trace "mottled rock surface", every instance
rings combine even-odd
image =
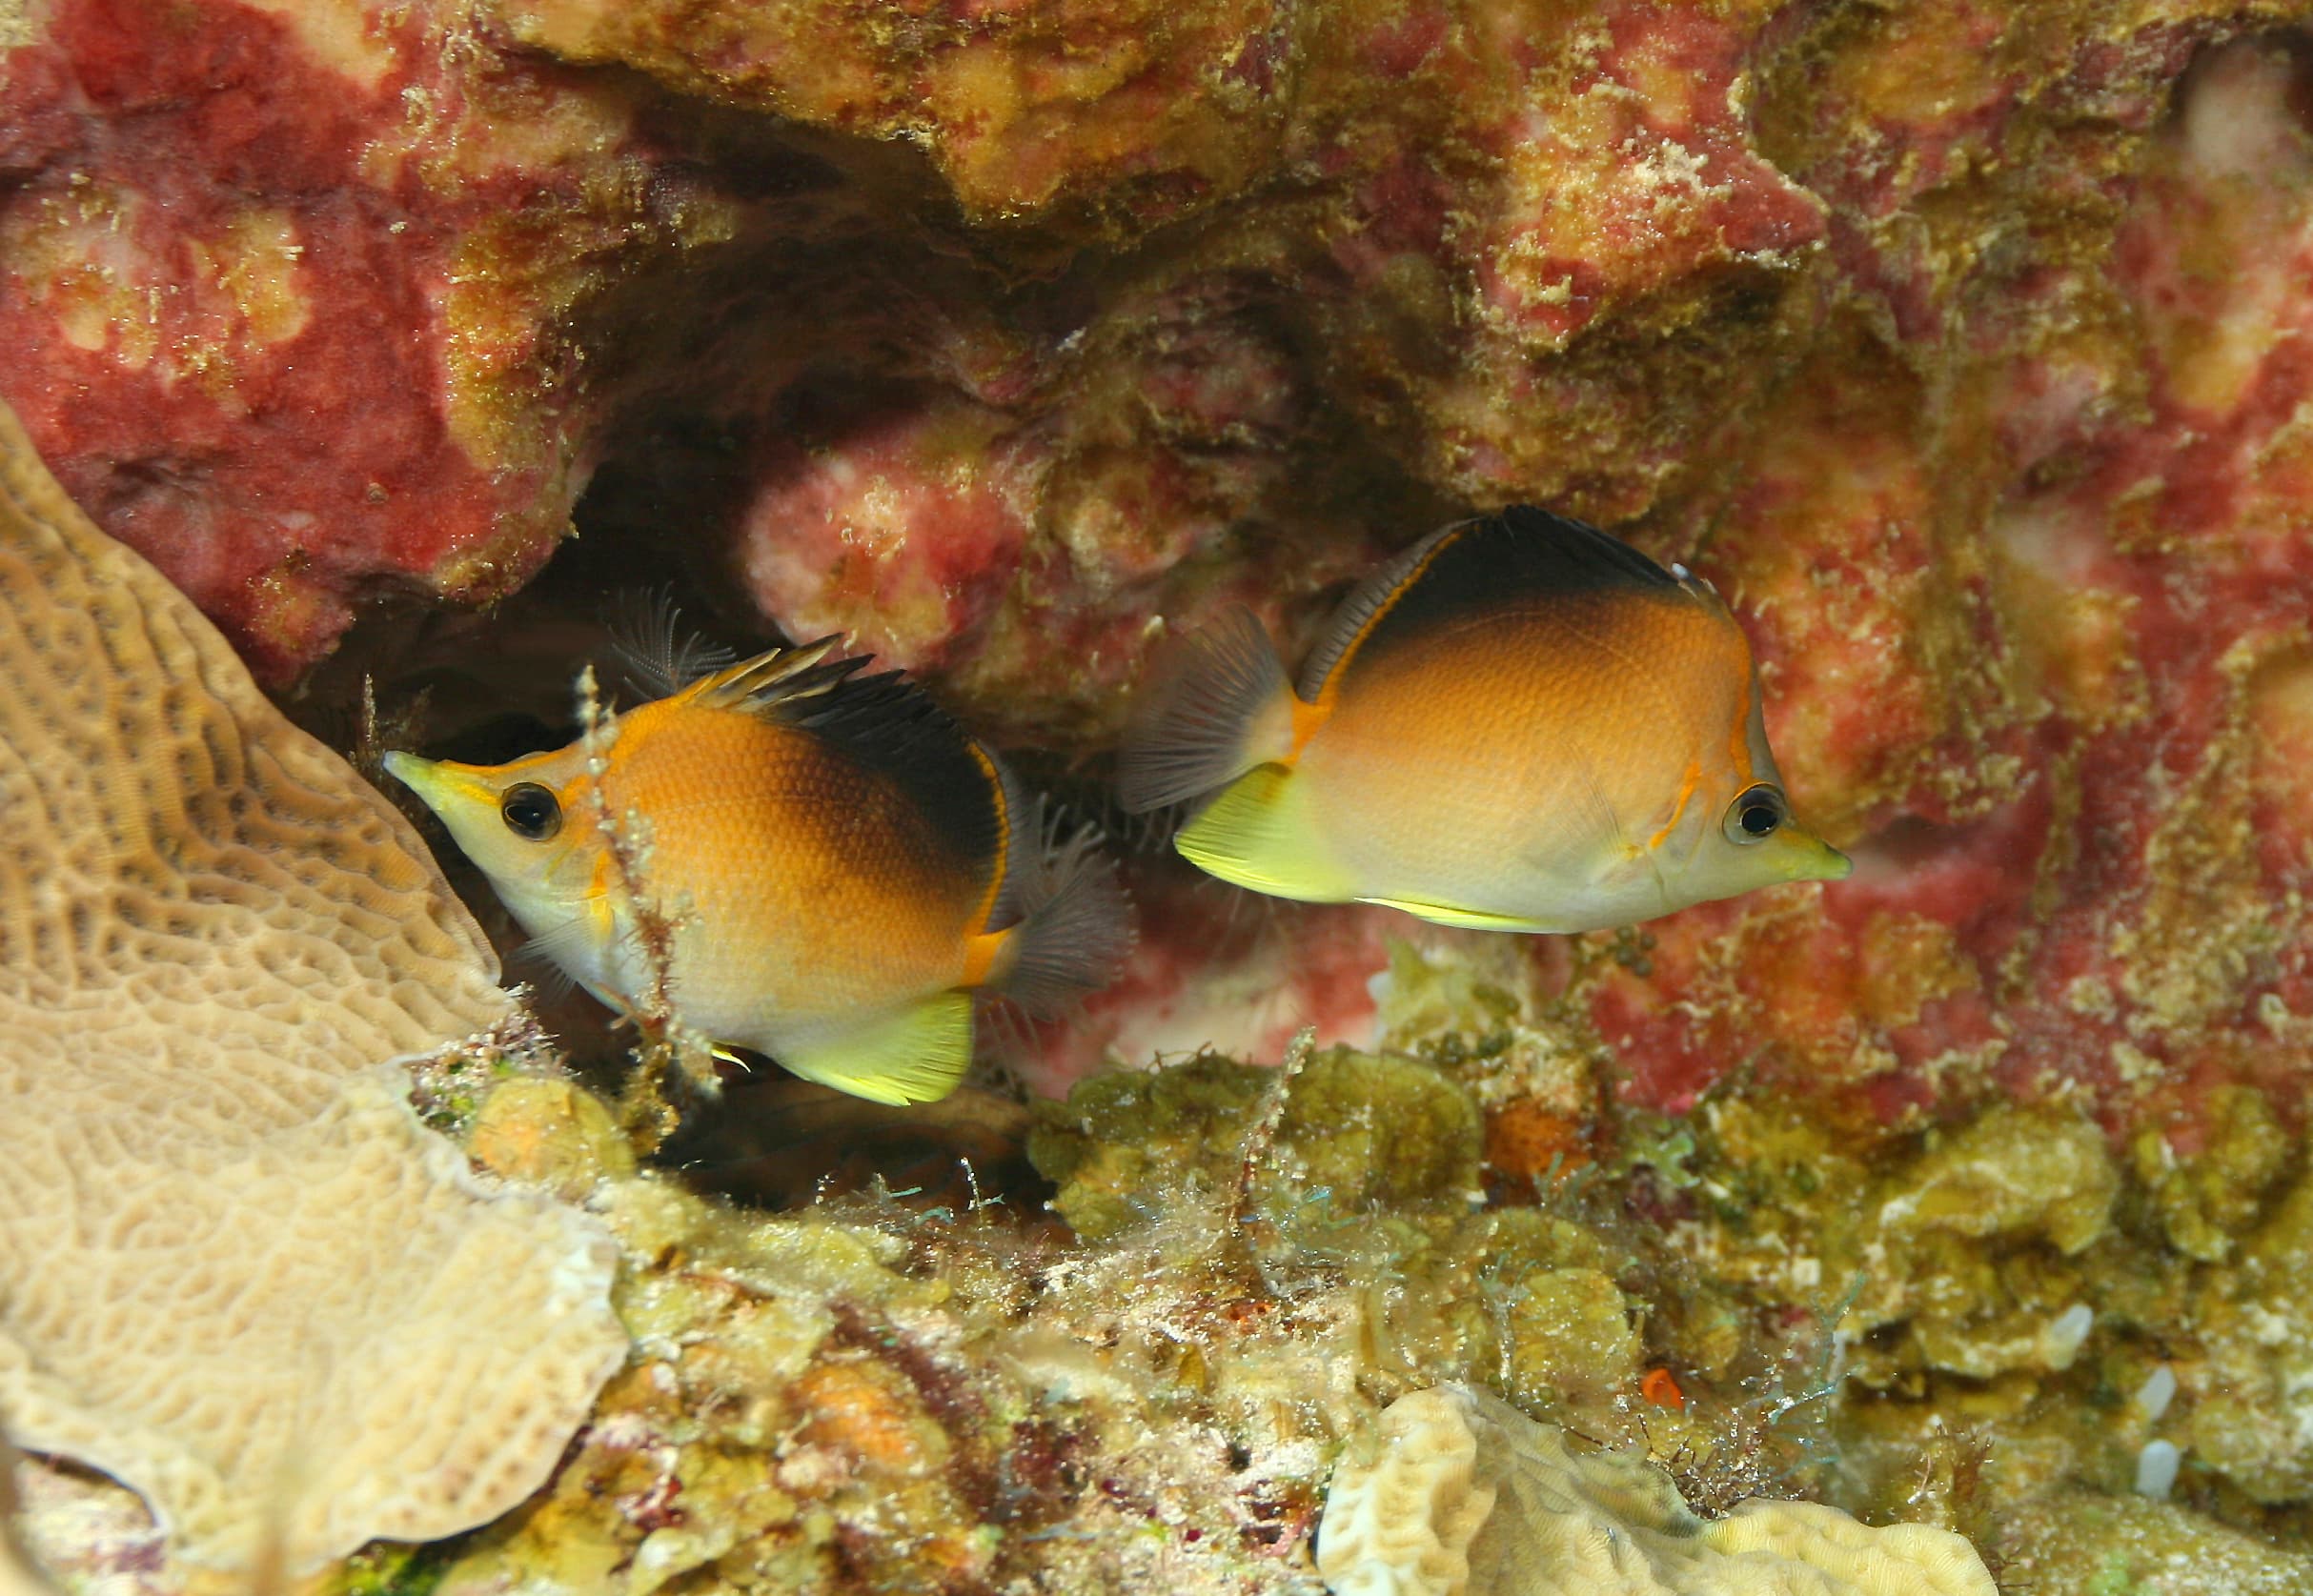
[[[1932,1117],[1982,1097],[2085,1090],[2104,1119],[2194,1142],[2211,1088],[2303,1080],[2313,1000],[2301,911],[2308,864],[2303,292],[2313,227],[2303,44],[2278,5],[1980,4],[1917,12],[1627,2],[1599,9],[1367,0],[945,8],[441,0],[416,7],[62,0],[21,10],[0,67],[0,315],[19,354],[0,381],[72,492],[205,605],[276,681],[317,657],[369,595],[500,595],[538,567],[597,461],[617,467],[645,578],[676,551],[729,622],[840,631],[930,679],[979,728],[1080,759],[1111,738],[1147,654],[1170,631],[1246,599],[1291,641],[1370,560],[1464,507],[1533,497],[1603,520],[1714,576],[1754,635],[1795,796],[1861,863],[1853,881],[1688,913],[1577,995],[1642,1102],[1686,1108],[1741,1059],[1863,1118]],[[1382,942],[1337,917],[1288,917],[1269,988],[1282,1020],[1355,1040]],[[1222,1005],[1195,909],[1150,937],[1112,1039],[1135,1057]]]
[[[71,494],[110,532],[146,556],[223,627],[262,676],[283,683],[332,646],[360,597],[396,588],[486,599],[534,575],[561,534],[593,455],[580,329],[587,307],[643,262],[719,231],[718,214],[639,152],[626,95],[581,87],[545,64],[506,59],[459,6],[39,0],[0,31],[0,333],[14,352],[0,390]]]

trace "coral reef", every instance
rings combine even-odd
[[[1808,1503],[1748,1501],[1708,1523],[1690,1513],[1668,1476],[1637,1456],[1573,1452],[1563,1430],[1536,1424],[1497,1399],[1468,1387],[1446,1385],[1403,1396],[1381,1415],[1376,1434],[1337,1466],[1319,1528],[1318,1568],[1336,1596],[1518,1596],[1518,1592],[1610,1588],[1639,1596],[1805,1589],[1827,1596],[1997,1596],[1991,1578],[1973,1547],[1951,1532],[1909,1524],[1873,1529],[1834,1509]]]
[[[633,1264],[618,1289],[639,1361],[614,1383],[554,1487],[517,1515],[432,1562],[444,1592],[532,1586],[770,1590],[1294,1588],[1332,1453],[1374,1409],[1373,1394],[1507,1368],[1528,1391],[1603,1420],[1635,1352],[1606,1242],[1573,1222],[1471,1212],[1478,1118],[1469,1095],[1423,1063],[1334,1054],[1268,1070],[1215,1061],[1144,1079],[1138,1098],[1105,1081],[1048,1109],[1035,1146],[1090,1239],[1025,1225],[1001,1202],[919,1212],[876,1193],[774,1217],[730,1210],[635,1164],[606,1111],[560,1082],[512,1082],[484,1101],[469,1136],[477,1156],[511,1177],[556,1177],[607,1219]],[[1472,1291],[1480,1268],[1526,1279],[1491,1307]],[[1138,1159],[1150,1146],[1206,1148],[1198,1162]]]
[[[2313,1302],[2313,1177],[2301,1177],[2278,1202],[2268,1221],[2245,1236],[2237,1266],[2201,1281],[2189,1310],[2206,1357],[2194,1375],[2196,1403],[2188,1434],[2192,1449],[2204,1465],[2223,1475],[2251,1500],[2266,1505],[2299,1503],[2313,1497],[2313,1461],[2305,1439],[2313,1429],[2313,1338],[2307,1310]]]
[[[365,674],[411,744],[493,761],[569,738],[569,679],[611,588],[664,580],[726,642],[847,632],[1088,808],[1146,663],[1170,634],[1245,602],[1289,650],[1372,562],[1452,515],[1527,498],[1586,515],[1712,577],[1751,636],[1794,802],[1856,859],[1856,875],[1579,939],[1488,939],[1370,910],[1246,904],[1149,855],[1133,868],[1146,933],[1125,980],[1010,1070],[1041,1095],[1025,1174],[1006,1115],[985,1117],[957,1197],[925,1153],[818,1113],[743,1081],[683,1131],[742,1151],[654,1168],[594,1097],[494,1047],[436,1051],[506,1018],[486,955],[388,811],[270,719],[206,635],[121,677],[79,600],[18,624],[76,729],[27,812],[75,836],[160,812],[237,836],[218,759],[337,796],[283,831],[402,862],[366,884],[263,859],[141,940],[71,919],[65,885],[138,912],[195,857],[97,843],[5,866],[0,901],[42,905],[9,980],[79,970],[80,1006],[0,1015],[0,1056],[63,1114],[168,1065],[171,1100],[307,1158],[316,1194],[373,1166],[325,1148],[338,1131],[423,1157],[443,1213],[552,1216],[539,1198],[477,1195],[364,1063],[418,1052],[416,1106],[487,1172],[594,1208],[620,1244],[616,1303],[640,1340],[541,1493],[476,1535],[361,1554],[326,1577],[343,1590],[1314,1590],[1309,1535],[1337,1456],[1407,1392],[1468,1382],[1590,1443],[1645,1448],[1705,1520],[1762,1495],[1961,1531],[2014,1591],[2233,1596],[2306,1585],[2307,1082],[2313,1076],[2312,44],[2284,0],[1969,0],[1917,7],[1642,0],[1032,0],[1004,6],[750,0],[0,0],[0,389],[74,498],[193,600],[308,725],[354,716]],[[19,1470],[32,1545],[71,1584],[155,1596],[182,1574],[141,1506],[85,1471],[37,1458]],[[177,1061],[216,1013],[156,1038],[121,1019],[207,1000],[218,970],[276,995],[233,1014],[250,1061],[230,1090]],[[0,1114],[0,1264],[59,1279],[14,1175],[53,1124]],[[159,1148],[152,1090],[126,1087],[91,1150]],[[282,967],[253,929],[320,914],[355,929]],[[457,975],[395,979],[380,950],[429,924]],[[626,1040],[555,1009],[571,1058],[616,1069]],[[860,1193],[765,1215],[708,1188],[796,1201],[834,1168]],[[153,1201],[222,1203],[241,1176],[207,1163]],[[233,1477],[243,1505],[281,1487],[275,1436]],[[0,1370],[0,1418],[41,1443],[13,1375]],[[357,1244],[417,1256],[384,1206]],[[373,1314],[421,1297],[381,1265]]]
[[[1950,1116],[1987,1097],[2086,1093],[2103,1122],[2194,1140],[2210,1091],[2303,1077],[2304,790],[2302,267],[2312,233],[2301,44],[2282,5],[1979,4],[1898,19],[1859,8],[1207,3],[904,11],[843,5],[336,4],[317,10],[67,0],[26,12],[0,65],[0,307],[22,355],[0,379],[71,490],[197,598],[276,681],[317,657],[365,597],[387,590],[499,596],[539,566],[598,460],[608,489],[579,520],[634,547],[632,570],[687,561],[726,622],[842,632],[931,679],[978,729],[1079,757],[1112,736],[1143,662],[1167,633],[1240,600],[1302,637],[1340,582],[1460,507],[1541,498],[1613,523],[1714,577],[1752,632],[1794,795],[1862,864],[1844,887],[1682,916],[1578,994],[1641,1101],[1681,1111],[1743,1061],[1860,1120]],[[1309,917],[1279,936],[1276,1029],[1357,1041],[1383,938]],[[1234,1040],[1201,913],[1154,918],[1135,998],[1115,1037]]]
[[[2256,1537],[2212,1525],[2165,1504],[2067,1491],[2027,1507],[1999,1526],[1995,1545],[2013,1588],[2109,1590],[2142,1596],[2283,1596],[2313,1583],[2313,1557],[2274,1547]]]
[[[1673,1538],[1692,1547],[1730,1542],[1761,1509],[1726,1516],[1744,1498],[1813,1496],[1862,1520],[1960,1529],[2032,1570],[2031,1590],[2087,1590],[2117,1555],[2150,1578],[2173,1546],[2207,1546],[2233,1584],[2146,1586],[2180,1591],[2285,1590],[2305,1555],[2211,1520],[2243,1517],[2235,1454],[2201,1448],[2198,1427],[2265,1314],[2294,1313],[2280,1275],[2266,1297],[2192,1329],[2191,1294],[2230,1290],[2226,1273],[2168,1242],[2153,1180],[2047,1112],[1997,1106],[1953,1131],[1841,1137],[1771,1096],[1715,1101],[1688,1124],[1612,1102],[1591,1080],[1602,1061],[1551,1042],[1564,1017],[1488,1015],[1487,967],[1400,954],[1389,1056],[1297,1047],[1279,1068],[1213,1058],[1089,1081],[1040,1110],[1030,1145],[1069,1232],[965,1180],[951,1197],[869,1191],[775,1215],[736,1208],[639,1163],[610,1109],[566,1080],[517,1075],[428,1090],[433,1115],[488,1173],[591,1208],[620,1243],[616,1303],[637,1344],[544,1491],[487,1529],[431,1548],[374,1548],[337,1575],[341,1591],[645,1590],[1310,1590],[1310,1541],[1328,1487],[1391,1402],[1447,1382],[1484,1386],[1585,1442],[1666,1466],[1707,1525]],[[156,1543],[89,1484],[35,1470],[29,1486],[36,1545],[59,1566],[144,1594],[181,1587],[146,1574]],[[2137,1448],[2155,1433],[2188,1443],[2178,1505],[2125,1498]],[[2282,1256],[2291,1202],[2264,1196],[2237,1247]],[[2128,1396],[2162,1366],[2176,1371],[2171,1411],[2136,1411]],[[1579,1125],[1545,1156],[1538,1095]],[[1652,1483],[1627,1500],[1675,1505]]]
[[[91,526],[45,473],[11,417],[0,416],[0,807],[10,818],[0,878],[0,1415],[18,1443],[97,1465],[135,1487],[190,1563],[243,1570],[269,1557],[300,1572],[342,1557],[374,1537],[436,1538],[496,1516],[538,1485],[627,1345],[605,1303],[614,1255],[597,1224],[544,1199],[477,1185],[457,1150],[411,1114],[407,1056],[499,1053],[521,1029],[486,946],[394,809],[265,700],[221,637],[152,568]]]

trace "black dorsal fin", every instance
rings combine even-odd
[[[833,657],[841,638],[831,636],[740,663],[698,684],[700,704],[762,716],[811,735],[902,792],[961,860],[1002,868],[1010,803],[1001,765],[959,724],[901,671],[860,674],[872,662],[869,657]]]
[[[1622,587],[1669,598],[1698,596],[1695,588],[1633,547],[1590,524],[1531,506],[1517,505],[1494,515],[1448,525],[1413,545],[1368,578],[1340,607],[1301,672],[1300,697],[1314,701],[1351,657],[1417,632],[1441,619],[1467,616],[1535,596],[1577,595]]]

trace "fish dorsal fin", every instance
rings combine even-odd
[[[832,636],[798,647],[770,650],[722,668],[689,684],[676,696],[699,707],[760,714],[772,712],[784,704],[825,695],[867,663],[865,658],[832,658],[842,639]]]
[[[1444,618],[1465,616],[1520,598],[1585,594],[1618,588],[1672,598],[1703,596],[1697,587],[1666,570],[1640,551],[1593,525],[1522,504],[1491,515],[1451,524],[1425,537],[1377,571],[1344,602],[1303,669],[1299,695],[1313,702],[1355,655],[1416,633]]]
[[[788,650],[773,650],[704,678],[682,696],[695,705],[758,716],[808,734],[897,789],[923,815],[956,859],[994,872],[987,883],[990,908],[1004,874],[1013,801],[1002,765],[919,687],[899,671],[861,674],[871,661],[867,657],[836,657],[841,638],[832,636]]]

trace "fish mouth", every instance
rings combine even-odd
[[[1852,873],[1855,864],[1847,855],[1820,838],[1811,836],[1806,839],[1809,845],[1797,862],[1797,868],[1793,871],[1793,879],[1833,881],[1846,879]]]
[[[486,785],[443,763],[429,760],[404,751],[389,751],[380,760],[386,772],[406,786],[437,814],[444,812],[446,803],[484,800],[495,802],[495,798]]]

